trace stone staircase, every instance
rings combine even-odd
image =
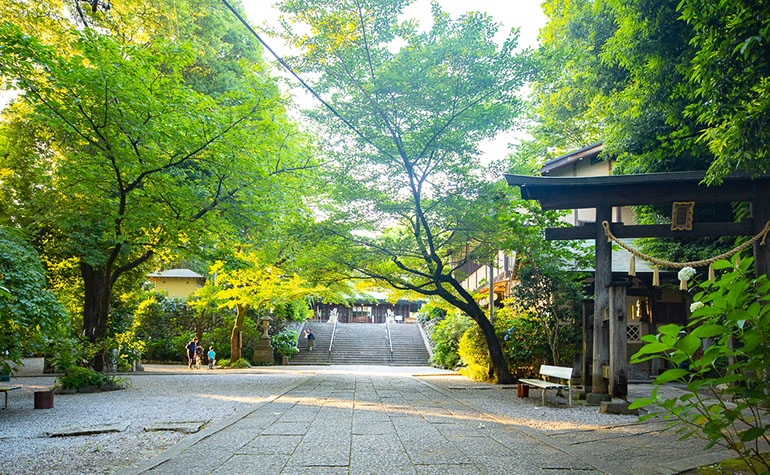
[[[385,324],[369,323],[338,323],[331,356],[331,364],[356,364],[387,365],[391,364],[390,355],[390,349],[387,338]]]
[[[338,323],[331,356],[328,351],[334,325],[329,323],[307,322],[304,328],[310,328],[316,336],[313,352],[308,352],[305,338],[302,334],[299,341],[300,353],[291,357],[289,365],[326,365],[331,364],[364,365],[428,365],[429,357],[417,325],[395,324],[390,325],[393,347],[393,359],[391,357],[385,324],[359,323]]]
[[[426,347],[418,326],[414,324],[391,324],[390,327],[393,346],[393,365],[403,366],[418,365],[429,365],[429,354]]]
[[[300,352],[290,358],[289,364],[296,365],[325,365],[329,364],[329,355],[328,350],[331,338],[333,328],[333,324],[317,322],[307,322],[302,330],[299,340],[299,348]],[[308,328],[311,329],[316,337],[314,348],[310,353],[307,348],[307,340],[304,336],[304,330]]]

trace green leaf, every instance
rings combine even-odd
[[[701,339],[694,335],[695,334],[690,333],[684,337],[679,340],[676,345],[677,348],[686,354],[691,356],[701,345]]]
[[[642,422],[653,418],[657,416],[658,416],[659,413],[649,413],[639,417],[639,421]]]
[[[725,327],[721,325],[713,324],[706,324],[696,327],[690,334],[702,339],[705,338],[710,338],[719,335],[725,334],[727,331]]]
[[[658,328],[658,332],[664,335],[670,335],[674,336],[678,335],[682,330],[682,326],[675,324],[668,324],[662,326]]]
[[[653,400],[649,398],[637,398],[629,405],[629,409],[635,409],[646,406],[652,404],[653,404]]]
[[[673,346],[658,342],[653,342],[655,343],[650,343],[643,346],[634,356],[640,356],[646,354],[662,352],[667,351],[672,349]]]
[[[744,442],[752,441],[762,436],[767,430],[763,427],[753,427],[745,431],[739,433],[740,440]]]
[[[734,267],[732,263],[730,261],[726,260],[722,259],[724,260],[719,260],[711,264],[712,268],[715,270],[720,270]]]
[[[674,368],[667,370],[656,378],[655,383],[660,384],[673,381],[682,379],[690,373],[687,370],[679,368]]]

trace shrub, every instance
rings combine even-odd
[[[250,362],[244,358],[240,358],[240,359],[230,363],[229,367],[232,368],[247,368],[251,366]]]
[[[62,336],[52,341],[50,349],[50,361],[53,367],[60,372],[65,372],[70,368],[74,366],[87,366],[98,350],[98,347],[82,338],[76,337],[66,337]]]
[[[489,368],[490,360],[487,347],[481,330],[476,324],[465,332],[460,339],[458,348],[458,352],[462,360],[464,367],[460,369],[460,373],[474,380],[483,381],[489,379]]]
[[[417,315],[418,320],[423,324],[433,320],[441,320],[445,318],[448,312],[445,309],[437,307],[431,304],[429,304],[420,309]]]
[[[566,255],[540,256],[532,259],[518,271],[519,282],[513,289],[513,299],[516,306],[527,310],[532,320],[541,326],[551,353],[549,359],[556,365],[571,365],[574,358],[582,349],[582,332],[581,303],[584,297],[580,280],[581,273],[568,273],[562,266],[566,264],[563,259],[567,256],[572,256],[576,259],[581,259],[568,251]]]
[[[173,338],[151,338],[145,341],[146,346],[145,359],[151,361],[182,361],[182,355],[176,350]]]
[[[185,331],[180,334],[175,336],[161,337],[149,337],[145,340],[146,350],[144,356],[148,361],[180,361],[186,363],[187,357],[186,344],[196,335],[191,331]]]
[[[431,363],[444,368],[453,369],[459,365],[461,360],[458,351],[460,339],[465,332],[475,324],[470,317],[457,313],[452,313],[447,316],[436,324],[430,336],[430,338],[434,345],[434,353],[431,359]]]
[[[547,361],[550,354],[547,334],[544,329],[542,322],[532,315],[512,307],[507,307],[496,314],[496,328],[498,335],[502,334],[501,343],[505,357],[509,367],[509,371],[515,378],[534,377],[539,373],[539,366]]]
[[[233,362],[229,359],[222,359],[218,361],[218,366],[225,368],[232,368],[236,369],[243,368],[247,368],[251,366],[250,362],[246,358],[241,358]]]
[[[548,340],[541,322],[528,313],[514,307],[506,307],[496,311],[494,319],[494,327],[503,349],[503,353],[510,372],[515,377],[520,378],[537,374],[540,365],[548,359],[549,351]],[[484,337],[479,327],[473,323],[462,336],[459,343],[458,352],[464,366],[461,373],[475,380],[487,380],[490,361],[486,344]]]
[[[635,400],[630,407],[656,406],[651,413],[641,417],[645,419],[661,414],[669,423],[666,428],[677,427],[683,439],[697,434],[710,440],[707,449],[718,443],[736,452],[756,474],[770,467],[770,455],[760,453],[770,440],[770,425],[768,421],[770,398],[766,390],[770,382],[770,345],[770,303],[767,299],[770,283],[765,275],[753,280],[748,274],[753,259],[747,258],[737,262],[737,256],[731,261],[719,261],[713,264],[715,270],[727,270],[722,275],[703,284],[695,296],[689,323],[685,326],[671,324],[660,327],[658,335],[647,335],[642,338],[646,343],[632,358],[631,362],[636,363],[654,359],[664,359],[674,366],[657,377],[651,396]],[[665,399],[657,394],[661,384],[675,381],[684,383],[688,392],[677,398]]]
[[[117,371],[131,371],[133,362],[141,359],[147,348],[145,342],[138,339],[133,329],[130,329],[115,335],[109,340],[109,346],[117,349],[118,361],[114,361]]]
[[[271,337],[270,340],[272,347],[273,345],[275,355],[279,358],[286,356],[290,356],[298,353],[299,351],[297,347],[298,343],[298,335],[296,331],[286,330]]]
[[[103,373],[92,370],[88,368],[77,366],[71,366],[65,370],[64,374],[60,375],[58,378],[58,383],[60,383],[64,389],[79,389],[83,387],[90,386],[99,387],[108,380],[108,377]]]

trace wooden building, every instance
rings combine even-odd
[[[169,297],[186,298],[205,284],[206,277],[188,269],[172,269],[149,274],[147,277],[154,285],[156,291],[166,291]]]
[[[393,316],[396,322],[408,323],[416,321],[416,314],[422,305],[423,301],[416,301],[400,300],[394,304],[382,299],[358,299],[349,302],[349,304],[340,304],[317,302],[313,304],[314,321],[327,322],[335,313],[340,323],[384,323],[389,315]]]
[[[747,236],[759,234],[770,219],[770,177],[727,176],[720,185],[709,186],[703,185],[704,172],[675,172],[655,174],[589,177],[538,177],[511,175],[505,177],[509,185],[520,187],[522,198],[537,200],[543,210],[592,208],[593,221],[579,226],[546,229],[545,237],[549,240],[594,240],[595,260],[593,286],[594,296],[593,315],[586,315],[584,330],[583,374],[592,376],[584,379],[587,387],[590,382],[592,392],[620,397],[626,397],[629,372],[628,321],[628,298],[639,276],[617,273],[613,263],[613,250],[604,229],[605,224],[614,237],[630,239],[649,237],[687,238],[709,236]],[[689,204],[691,208],[699,203],[741,202],[750,202],[751,219],[735,222],[715,222],[693,223],[691,214],[688,227],[679,227],[674,224],[648,225],[630,225],[614,220],[618,215],[612,211],[618,207],[644,205]],[[650,322],[657,325],[679,317],[660,301],[656,302],[656,296],[665,289],[645,285],[653,304],[647,307]],[[755,269],[758,275],[767,273],[770,268],[770,254],[760,242],[754,242]]]

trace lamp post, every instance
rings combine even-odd
[[[494,259],[492,259],[489,264],[489,299],[489,319],[492,324],[494,324],[494,287],[493,289],[494,281]]]

